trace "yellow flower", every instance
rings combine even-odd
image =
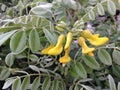
[[[54,47],[55,46],[51,45],[41,51],[42,54],[48,54],[48,51]]]
[[[59,59],[59,62],[62,63],[63,66],[65,66],[65,64],[71,61],[71,59],[69,55],[70,49],[71,48],[67,48],[65,51],[65,55]]]
[[[92,36],[92,32],[91,34],[90,30],[83,30],[81,34],[81,36],[85,37],[83,38],[88,38]]]
[[[87,54],[90,56],[94,56],[94,54],[95,53],[91,52]]]
[[[106,37],[99,37],[99,34],[92,34],[89,30],[85,30],[81,32],[83,33],[81,35],[89,41],[92,45],[97,46],[103,45],[108,42],[109,39]]]
[[[82,46],[82,52],[83,54],[87,54],[91,56],[94,56],[93,51],[96,49],[94,48],[90,48],[86,45],[85,40],[83,37],[79,37],[78,39],[78,43]]]
[[[63,50],[63,42],[65,41],[65,37],[62,33],[58,38],[58,40],[56,46],[49,50],[48,53],[50,55],[59,55]]]
[[[97,46],[103,45],[108,42],[109,39],[106,37],[96,37],[92,35],[92,36],[87,39],[92,45]]]
[[[69,47],[72,41],[72,33],[70,31],[67,35],[67,38],[66,43],[64,49],[70,48]]]
[[[99,38],[99,34],[93,34],[92,36],[95,38]]]

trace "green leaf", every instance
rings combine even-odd
[[[48,30],[44,28],[43,32],[45,33],[45,36],[50,43],[54,45],[56,44],[56,40],[57,36],[56,38],[55,34],[53,34]]]
[[[53,82],[52,80],[52,85],[51,90],[58,90],[59,81],[58,80],[54,80]]]
[[[73,77],[79,77],[79,75],[76,71],[76,69],[74,65],[71,67],[71,68],[70,72]]]
[[[113,65],[112,68],[112,70],[115,76],[116,75],[119,79],[120,77],[120,66],[118,65]]]
[[[16,79],[11,79],[13,78],[9,79],[6,81],[5,82],[2,88],[2,89],[6,89],[12,85],[12,84],[15,80]]]
[[[27,90],[28,86],[30,83],[30,76],[26,76],[23,81],[21,86],[21,90]]]
[[[74,90],[74,85],[72,84],[69,88],[69,90]]]
[[[0,80],[4,80],[9,77],[10,73],[11,72],[7,69],[3,69],[0,74]]]
[[[30,68],[34,71],[39,72],[39,68],[38,67],[33,65],[29,65]]]
[[[66,90],[66,86],[64,81],[60,81],[59,84],[59,89],[62,90]]]
[[[51,81],[49,77],[46,77],[42,85],[42,90],[49,90],[50,88]]]
[[[90,20],[95,20],[95,15],[92,9],[88,14]]]
[[[16,31],[15,29],[14,31],[12,31],[2,34],[0,34],[0,46],[8,40]]]
[[[79,86],[76,84],[74,88],[74,90],[79,90]]]
[[[120,82],[118,82],[118,86],[117,87],[118,89],[116,90],[120,90]]]
[[[32,84],[31,89],[32,90],[38,90],[38,88],[40,85],[40,77],[38,77],[40,76],[36,77]]]
[[[18,4],[15,6],[16,9],[21,10],[25,7],[22,1],[23,0],[19,0]]]
[[[12,86],[12,90],[20,90],[21,81],[22,80],[18,77],[14,82]]]
[[[81,63],[76,63],[75,68],[78,75],[83,78],[87,78],[87,74],[86,71]]]
[[[15,56],[11,53],[10,53],[6,56],[5,60],[6,64],[10,67],[13,65],[15,58]]]
[[[115,49],[112,54],[113,60],[116,64],[120,65],[120,51],[119,51]]]
[[[52,16],[52,11],[51,10],[52,4],[48,3],[47,4],[43,4],[42,6],[42,4],[38,6],[32,8],[31,11],[33,13],[37,15],[42,16],[46,18],[51,18]]]
[[[99,4],[98,2],[97,6],[98,14],[101,15],[105,15],[105,12],[103,7],[100,2]]]
[[[9,33],[8,31],[12,32],[12,31],[14,32],[15,31],[16,31],[16,29],[20,29],[20,28],[23,28],[21,26],[5,26],[5,27],[2,27],[0,28],[0,32],[6,32],[6,33]],[[13,30],[15,30],[13,31]],[[12,30],[12,31],[11,31]]]
[[[10,43],[10,48],[12,52],[18,54],[25,50],[26,46],[26,42],[27,38],[25,31],[18,31],[18,32],[14,34],[11,38]]]
[[[108,75],[109,82],[110,90],[116,90],[116,88],[114,80],[112,76],[110,75]]]
[[[111,15],[115,15],[116,13],[116,8],[115,3],[111,0],[107,0],[107,5],[108,11]]]
[[[99,49],[98,52],[98,56],[101,62],[106,65],[112,65],[112,62],[111,57],[108,52],[104,49]]]
[[[32,52],[38,52],[36,51],[40,50],[40,41],[38,32],[35,30],[31,30],[31,31],[29,35],[29,45]]]
[[[77,5],[75,1],[73,0],[68,0],[68,4],[67,2],[69,8],[73,9],[74,10],[78,9],[77,8]],[[66,3],[66,0],[65,1]],[[71,8],[71,6],[72,6],[72,7]]]
[[[34,54],[30,54],[29,57],[30,60],[34,62],[38,61],[39,58],[35,55]]]
[[[18,59],[27,58],[27,56],[25,52],[21,52],[23,53],[17,54],[14,56]]]
[[[84,56],[84,61],[86,65],[93,69],[99,69],[100,67],[98,63],[94,57],[87,55]]]
[[[89,86],[85,85],[80,85],[87,90],[96,90],[94,89]]]

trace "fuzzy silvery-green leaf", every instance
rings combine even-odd
[[[59,81],[57,80],[53,80],[52,83],[51,90],[58,90],[59,88],[58,89],[59,84]]]
[[[120,90],[120,82],[118,82],[118,86],[117,87],[118,89],[116,90]]]
[[[113,60],[116,64],[120,65],[120,51],[116,50],[114,50],[112,54]]]
[[[27,90],[28,86],[30,83],[30,76],[26,76],[23,80],[20,88],[22,89],[20,90]]]
[[[38,6],[32,8],[31,11],[33,14],[45,17],[46,18],[51,18],[52,17],[52,13],[51,9],[52,5],[51,3],[45,3],[47,4],[42,4]]]
[[[10,73],[11,72],[7,69],[3,69],[0,73],[0,80],[4,80],[9,77]]]
[[[56,44],[56,39],[57,37],[52,33],[48,30],[44,28],[43,32],[45,33],[45,36],[50,43],[54,45]]]
[[[22,1],[23,0],[19,0],[18,4],[15,6],[16,9],[21,10],[25,7]]]
[[[110,54],[104,49],[99,49],[98,52],[98,56],[101,62],[106,65],[112,65],[112,60]]]
[[[77,74],[75,66],[73,66],[70,68],[70,72],[73,77],[79,77],[78,72]]]
[[[114,65],[112,66],[112,70],[114,74],[114,75],[120,78],[120,65]]]
[[[111,15],[115,15],[116,13],[116,8],[115,3],[111,0],[107,0],[107,5],[108,11]]]
[[[64,81],[60,81],[59,84],[59,89],[62,90],[66,90],[66,86]]]
[[[18,54],[24,51],[26,47],[26,42],[27,38],[26,33],[25,31],[20,31],[16,32],[11,38],[10,43],[10,48],[13,53]]]
[[[13,65],[15,58],[15,56],[11,53],[10,53],[6,56],[5,60],[6,64],[10,67]]]
[[[35,78],[32,84],[31,89],[32,90],[38,90],[38,88],[40,85],[40,77],[39,76]]]
[[[91,87],[86,85],[84,85],[82,84],[81,86],[87,90],[96,90]]]
[[[15,80],[16,79],[11,79],[13,78],[9,79],[6,81],[5,82],[2,88],[2,89],[6,89],[12,85],[12,84]]]
[[[112,76],[110,75],[108,75],[109,84],[110,88],[110,90],[116,90],[116,87],[115,82]]]
[[[98,2],[97,6],[97,10],[99,15],[105,15],[105,12],[103,7],[100,2],[99,4]]]
[[[39,57],[33,54],[30,54],[29,57],[30,60],[34,62],[38,61],[39,58],[37,58]]]
[[[16,30],[8,32],[7,32],[3,34],[0,34],[0,46],[6,42],[16,31]]]
[[[74,10],[78,9],[77,8],[77,5],[75,1],[73,0],[68,0],[68,4],[67,2],[68,7]],[[65,1],[67,0],[63,0]],[[71,8],[71,6],[72,6],[72,7]]]
[[[40,50],[40,41],[38,32],[35,30],[31,30],[31,31],[29,35],[29,45],[32,52],[38,52],[36,51]]]
[[[6,27],[1,27],[0,30],[0,32],[7,32],[5,34],[9,33],[14,32],[17,30],[15,29],[20,29],[22,27],[20,26],[4,26]],[[13,21],[12,20],[12,22],[13,22]]]
[[[93,10],[90,10],[88,14],[90,20],[95,20],[95,15]]]
[[[79,76],[83,78],[87,78],[87,74],[86,71],[81,63],[76,63],[75,68],[76,71]]]
[[[99,63],[98,63],[94,57],[87,55],[84,56],[84,61],[86,65],[93,69],[99,69],[100,67]]]
[[[46,77],[42,85],[42,90],[49,90],[50,88],[51,81],[49,77]]]
[[[12,85],[12,90],[20,90],[21,83],[21,79],[18,77],[18,79],[17,77]]]
[[[79,86],[76,84],[74,88],[74,90],[79,90]]]
[[[29,65],[30,68],[34,71],[39,72],[39,68],[38,67],[33,65]]]

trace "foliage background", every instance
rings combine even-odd
[[[119,61],[120,55],[120,13],[120,0],[18,0],[20,1],[14,0],[1,0],[0,3],[0,63],[0,89],[10,90],[10,88],[13,90],[24,90],[28,89],[35,90],[120,90],[120,59]],[[68,31],[73,31],[73,41],[71,45],[71,49],[70,56],[72,60],[64,67],[60,64],[58,60],[61,55],[55,56],[42,55],[41,50],[48,46],[51,43],[55,45],[57,41],[58,36],[63,33],[66,35]],[[100,34],[100,36],[105,36],[109,37],[109,41],[105,46],[96,47],[95,57],[91,57],[87,55],[82,55],[81,51],[81,47],[76,43],[76,39],[80,36],[80,30],[85,30],[83,29],[87,29],[91,30],[91,32]],[[60,21],[64,21],[68,27],[63,32],[59,31],[54,28]],[[75,24],[76,20],[78,22],[76,26]]]

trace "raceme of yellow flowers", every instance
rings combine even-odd
[[[71,61],[71,59],[69,55],[70,51],[70,47],[72,40],[73,35],[71,34],[73,33],[69,32],[68,33],[66,37],[64,34],[61,34],[58,38],[57,42],[55,46],[53,45],[51,45],[41,51],[42,54],[53,55],[55,56],[60,55],[64,50],[64,56],[60,57],[59,62],[62,63],[63,66],[69,62]],[[87,45],[85,41],[85,40],[89,41],[89,43],[95,46],[99,46],[103,45],[108,42],[109,39],[106,37],[100,37],[99,34],[93,34],[88,30],[83,30],[81,34],[81,38],[80,36],[77,40],[79,44],[80,46],[81,44],[82,50],[82,54],[87,54],[91,56],[95,56],[94,55],[93,51],[95,51],[95,48],[89,47]],[[64,44],[65,42],[65,46]]]
[[[66,63],[70,62],[71,59],[69,55],[70,49],[70,45],[72,41],[72,33],[70,32],[69,31],[66,37],[66,41],[65,46],[63,45],[65,41],[65,35],[61,34],[58,38],[57,42],[55,46],[51,45],[41,51],[42,55],[43,54],[53,55],[56,56],[62,53],[63,49],[65,52],[64,56],[59,59],[59,62],[63,64],[63,67]]]

